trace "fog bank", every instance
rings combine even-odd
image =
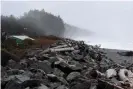
[[[118,49],[125,50],[133,50],[133,43],[132,43],[129,41],[119,41],[118,39],[118,41],[108,37],[109,36],[106,36],[98,34],[92,34],[94,35],[86,36],[80,36],[80,37],[77,35],[78,36],[72,39],[79,40],[84,40],[86,44],[97,45],[101,45],[101,48]]]

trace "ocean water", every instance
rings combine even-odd
[[[78,36],[71,39],[78,40],[83,40],[86,44],[95,45],[100,45],[102,49],[103,48],[115,49],[128,50],[133,50],[133,42],[130,40],[126,41],[128,40],[122,39],[118,39],[112,36],[113,37],[110,37],[106,35],[94,34],[96,35],[86,36],[79,36],[81,37]]]

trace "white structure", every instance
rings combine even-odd
[[[12,38],[17,38],[21,40],[29,39],[33,40],[35,39],[28,37],[30,36],[22,35],[13,35],[8,37],[10,38],[14,37]]]

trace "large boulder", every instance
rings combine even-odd
[[[28,81],[23,81],[25,82],[21,83],[21,87],[24,88],[30,87],[31,88],[37,87],[41,86],[42,81],[40,80],[26,80]],[[13,88],[12,87],[12,89],[13,89]]]
[[[9,80],[4,89],[22,89],[21,86],[22,85],[18,83],[14,80],[10,80],[10,82]]]
[[[58,80],[65,85],[69,85],[69,83],[62,77],[58,77]]]
[[[82,65],[77,62],[73,63],[75,64],[70,64],[63,61],[59,61],[54,63],[54,67],[58,68],[65,73],[68,74],[71,72],[76,71],[80,72],[82,69],[83,68]]]
[[[78,72],[72,72],[67,76],[66,80],[67,78],[67,81],[71,81],[80,76],[80,73]]]
[[[37,62],[33,64],[32,63],[31,68],[38,69],[40,69],[44,71],[46,73],[52,73],[53,72],[53,68],[52,70],[51,65],[46,62]]]
[[[70,87],[70,89],[90,89],[91,83],[89,82],[85,81],[81,83],[79,82],[77,82]]]

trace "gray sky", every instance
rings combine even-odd
[[[86,2],[64,2],[66,1],[58,2],[53,2],[39,1],[41,2],[33,1],[27,1],[19,2],[13,1],[11,2],[8,1],[0,3],[2,4],[2,14],[7,15],[14,14],[12,15],[18,16],[23,15],[23,13],[28,11],[31,9],[43,9],[48,12],[51,12],[52,14],[59,15],[62,17],[65,22],[79,27],[82,28],[90,30],[100,35],[100,38],[98,37],[99,38],[94,37],[97,39],[100,39],[103,41],[105,42],[105,41],[109,43],[112,42],[118,42],[120,45],[120,46],[124,47],[126,47],[121,45],[126,43],[130,44],[133,43],[133,39],[132,41],[133,35],[133,2],[115,2],[117,1],[111,2],[103,2],[105,1],[97,2],[96,1],[94,2],[90,1]],[[83,37],[83,39],[87,39],[89,38]],[[129,47],[129,45],[125,46],[128,47],[127,46]]]

